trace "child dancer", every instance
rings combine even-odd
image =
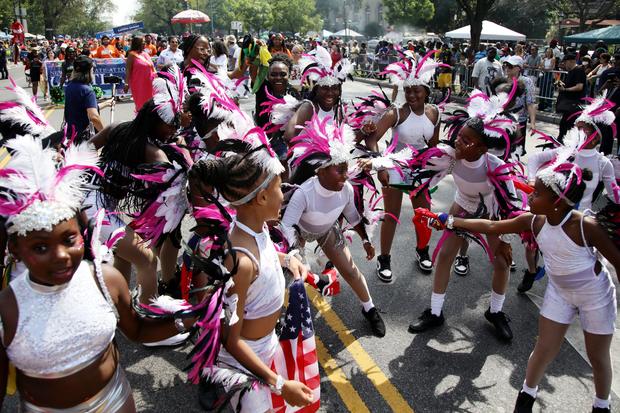
[[[525,380],[517,399],[514,411],[518,413],[531,412],[537,395],[538,386],[548,365],[554,360],[559,351],[568,328],[575,317],[579,316],[584,333],[587,355],[592,366],[595,394],[592,412],[610,412],[610,392],[612,377],[610,346],[615,328],[616,310],[616,291],[608,270],[598,258],[597,252],[607,259],[618,273],[620,269],[620,252],[616,243],[611,242],[605,231],[595,220],[574,209],[580,201],[593,174],[570,162],[575,150],[588,141],[586,135],[578,131],[579,139],[559,150],[553,163],[537,172],[533,191],[529,199],[530,212],[506,221],[492,221],[477,219],[463,219],[442,213],[441,220],[447,229],[459,229],[497,235],[531,230],[543,254],[549,279],[539,319],[539,328],[537,342],[528,362]]]
[[[102,266],[98,238],[104,211],[96,214],[97,225],[91,244],[85,242],[78,219],[87,180],[86,171],[97,170],[97,153],[89,144],[68,148],[58,170],[59,156],[54,150],[43,150],[40,142],[29,136],[15,138],[7,143],[12,152],[12,158],[0,177],[0,209],[9,237],[9,252],[28,267],[26,273],[14,279],[0,295],[0,391],[3,399],[7,381],[8,362],[16,366],[17,386],[20,396],[21,411],[30,413],[43,412],[74,412],[97,411],[130,413],[135,411],[131,388],[118,362],[119,354],[113,339],[117,327],[130,339],[139,342],[161,340],[186,330],[190,320],[172,319],[161,321],[141,319],[133,309],[128,286],[121,274],[112,267]],[[94,263],[83,260],[85,251],[94,254]]]
[[[354,149],[354,133],[347,124],[339,127],[328,118],[321,119],[315,114],[302,132],[291,141],[290,157],[293,167],[304,162],[316,169],[316,175],[302,183],[294,192],[282,217],[282,227],[291,245],[297,245],[297,241],[317,241],[323,252],[353,289],[363,305],[362,313],[369,323],[374,334],[379,337],[385,336],[385,325],[371,298],[365,278],[355,264],[345,242],[339,220],[341,214],[360,236],[363,242],[363,246],[369,260],[374,257],[375,252],[364,225],[363,219],[355,205],[353,186],[347,181],[349,163],[353,158],[351,153]]]
[[[508,176],[511,166],[487,151],[492,148],[507,149],[511,135],[515,133],[518,124],[502,114],[505,104],[511,100],[511,96],[505,93],[490,97],[475,89],[470,98],[467,111],[448,120],[453,125],[450,134],[453,140],[455,136],[454,148],[444,145],[428,149],[418,156],[419,175],[418,180],[423,183],[418,190],[433,186],[450,172],[453,176],[456,187],[455,199],[450,211],[455,215],[468,218],[483,217],[496,218],[514,213],[517,209],[512,205],[516,200],[514,187]],[[424,311],[417,321],[410,325],[409,330],[418,333],[441,325],[445,322],[442,310],[451,271],[451,267],[462,243],[462,238],[446,233],[439,242],[436,263],[430,307]],[[493,269],[491,299],[489,308],[485,313],[485,318],[495,327],[498,337],[503,340],[511,340],[513,336],[508,319],[502,310],[509,276],[509,268],[511,260],[510,244],[493,235],[487,238]]]
[[[587,137],[580,147],[574,147],[574,140],[567,146],[546,135],[540,135],[552,145],[558,146],[554,149],[540,151],[529,156],[527,167],[529,182],[533,184],[538,171],[542,167],[555,159],[560,151],[567,151],[571,146],[574,150],[570,160],[583,169],[588,169],[592,174],[593,178],[586,182],[584,193],[580,201],[575,207],[580,211],[584,211],[593,207],[592,206],[597,189],[602,183],[610,200],[615,203],[620,203],[620,192],[615,177],[614,169],[610,160],[596,149],[602,138],[602,131],[612,129],[612,136],[615,137],[615,116],[612,110],[614,104],[603,98],[598,98],[592,100],[579,114],[575,122],[575,128],[583,131]],[[518,288],[519,292],[525,292],[531,289],[535,280],[537,272],[530,269],[525,272],[521,283]],[[571,132],[572,139],[578,139],[579,133]]]
[[[388,65],[385,70],[395,84],[403,87],[405,99],[405,104],[400,107],[390,107],[376,124],[375,131],[365,138],[370,150],[378,151],[378,142],[389,128],[392,128],[392,139],[397,151],[409,146],[417,150],[436,146],[439,140],[440,112],[438,106],[427,103],[430,93],[430,82],[438,66],[446,66],[433,61],[432,56],[438,51],[432,50],[417,63],[413,59],[406,57],[400,62]],[[377,260],[377,277],[384,282],[392,282],[392,275],[390,253],[402,202],[402,189],[410,189],[404,175],[392,169],[379,172],[378,178],[382,184],[383,199],[386,216],[381,225],[381,250]],[[433,269],[428,249],[431,234],[429,228],[414,221],[417,242],[416,253],[419,268],[426,273]],[[430,208],[429,193],[420,191],[416,196],[411,198],[413,208],[419,207]]]

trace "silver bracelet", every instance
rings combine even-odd
[[[299,250],[295,249],[287,253],[284,259],[284,268],[290,269],[290,259],[299,253]]]
[[[174,321],[175,326],[178,332],[181,333],[185,333],[187,330],[181,318],[175,318]]]
[[[452,230],[453,228],[454,221],[454,217],[451,213],[448,217],[446,224],[446,228]]]

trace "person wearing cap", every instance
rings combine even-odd
[[[93,60],[86,56],[80,55],[75,60],[73,65],[74,69],[70,80],[65,89],[65,103],[64,114],[68,137],[76,133],[74,142],[78,143],[89,139],[94,135],[93,131],[100,132],[103,128],[103,124],[99,112],[96,96],[91,84],[93,80]]]
[[[516,98],[513,106],[510,111],[517,114],[519,123],[520,139],[517,143],[517,146],[521,146],[522,155],[526,154],[525,145],[525,141],[527,133],[527,122],[529,114],[530,125],[531,129],[536,129],[536,113],[535,90],[534,83],[531,78],[523,75],[524,60],[520,57],[515,55],[506,58],[502,65],[505,75],[512,82],[514,78],[525,86],[525,92]]]
[[[574,118],[573,114],[580,110],[579,106],[585,96],[586,75],[583,67],[576,64],[576,54],[566,54],[562,62],[564,69],[568,72],[564,81],[558,81],[558,88],[559,93],[556,105],[556,112],[561,113],[562,117],[560,123],[558,140],[562,142],[567,131],[571,129],[574,123]]]
[[[497,61],[495,59],[497,55],[497,50],[494,46],[487,49],[487,57],[479,60],[474,66],[472,73],[472,78],[473,86],[490,95],[492,94],[489,87],[492,80],[497,77],[503,77],[502,65]]]
[[[237,45],[237,41],[234,35],[230,35],[226,37],[226,44],[228,51],[228,71],[233,72],[237,66],[238,59],[241,51],[240,47]]]
[[[101,39],[101,46],[98,47],[96,51],[92,57],[100,59],[113,58],[117,58],[121,56],[115,46],[111,45],[109,36],[105,35]]]

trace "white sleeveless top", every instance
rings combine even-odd
[[[410,109],[410,113],[406,119],[401,123],[399,124],[400,119],[399,117],[400,111],[398,108],[396,111],[397,116],[396,125],[393,129],[393,132],[398,134],[398,140],[396,148],[396,152],[409,145],[419,150],[427,147],[430,140],[434,134],[436,125],[439,123],[439,117],[437,123],[433,124],[426,114],[426,112],[421,115],[415,114],[413,110]]]
[[[10,282],[10,287],[15,296],[18,308],[18,320],[15,336],[6,350],[9,360],[25,375],[38,378],[57,378],[69,376],[91,364],[105,351],[114,338],[117,322],[114,308],[107,302],[99,288],[90,265],[87,261],[82,261],[69,283],[58,286],[46,286],[32,282],[27,273]]]
[[[281,309],[284,303],[285,285],[285,281],[282,269],[277,252],[271,239],[266,224],[260,233],[255,232],[245,225],[238,221],[234,221],[233,225],[250,235],[255,239],[259,252],[258,260],[248,249],[237,247],[232,247],[236,251],[241,252],[248,256],[258,268],[258,272],[257,276],[248,288],[245,302],[244,313],[244,318],[249,320],[261,318],[272,314]]]
[[[536,240],[543,255],[546,269],[552,276],[565,276],[579,273],[589,269],[593,268],[597,260],[595,250],[590,247],[577,245],[564,231],[563,226],[573,214],[572,209],[562,220],[558,225],[554,226],[548,223],[545,217],[545,223],[537,235],[534,232],[533,227],[534,217],[532,220],[532,232],[535,236]],[[584,245],[587,245],[583,230],[583,216],[581,222],[581,233]]]

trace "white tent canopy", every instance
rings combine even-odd
[[[363,35],[353,30],[349,29],[344,29],[337,32],[333,34],[337,36],[354,37],[363,37]]]
[[[482,27],[481,40],[513,40],[511,41],[525,40],[527,36],[490,21],[484,20]],[[471,30],[470,25],[468,25],[446,33],[445,36],[454,39],[471,39]]]

